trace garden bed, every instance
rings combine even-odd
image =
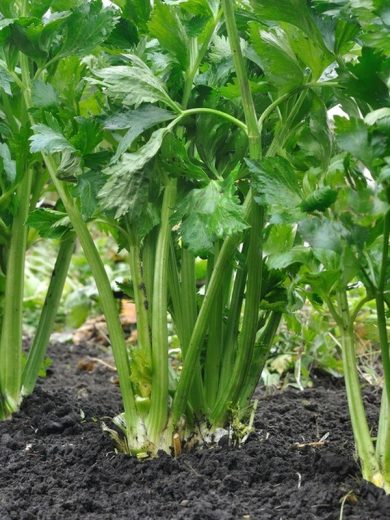
[[[112,442],[102,431],[101,423],[111,421],[105,415],[120,410],[120,401],[114,373],[100,363],[86,361],[80,365],[80,359],[87,356],[106,358],[103,348],[57,344],[49,350],[54,363],[48,375],[11,421],[0,423],[0,520],[65,520],[177,519],[219,520],[245,518],[266,520],[319,519],[340,519],[340,509],[345,495],[343,516],[345,520],[372,520],[390,518],[390,499],[381,491],[359,480],[359,469],[353,458],[353,445],[344,390],[339,382],[319,380],[316,387],[302,392],[289,390],[277,395],[261,397],[255,419],[257,431],[240,450],[225,446],[183,455],[176,460],[164,454],[158,459],[141,462],[115,453]],[[377,390],[368,390],[364,395],[371,420],[375,418],[379,397]],[[317,442],[328,433],[326,441]]]

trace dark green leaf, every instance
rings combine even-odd
[[[27,222],[28,225],[36,229],[43,238],[62,238],[71,228],[69,219],[66,213],[55,210],[44,208],[39,208],[30,213]]]
[[[116,130],[129,129],[120,141],[116,152],[112,162],[115,162],[128,149],[130,148],[136,138],[142,134],[146,130],[157,124],[171,120],[176,116],[173,113],[153,105],[145,105],[137,109],[119,113],[110,117],[105,120],[104,127],[111,130]]]
[[[305,78],[303,69],[297,60],[294,52],[288,40],[286,33],[280,28],[276,27],[268,31],[262,30],[258,24],[250,23],[250,31],[252,44],[259,57],[259,59],[267,80],[273,84],[282,92],[291,90],[303,84]]]
[[[84,2],[76,9],[72,13],[67,19],[60,34],[61,39],[61,43],[56,55],[63,57],[73,55],[82,56],[92,52],[95,48],[106,40],[115,26],[117,20],[115,13],[112,9],[102,9],[102,5],[101,0],[93,0],[90,2]]]
[[[390,72],[390,58],[385,58],[382,54],[371,48],[363,47],[361,56],[356,64],[349,65],[348,68],[351,74],[344,80],[344,85],[350,95],[363,100],[368,103],[374,108],[378,108],[390,105],[389,90],[386,81]]]
[[[211,181],[207,187],[200,189],[193,189],[179,205],[174,217],[176,221],[182,220],[180,230],[184,243],[193,254],[201,256],[210,253],[216,240],[244,231],[248,226],[243,217],[243,208],[234,194],[233,187],[226,188],[220,183],[216,181]]]
[[[307,197],[301,202],[300,207],[304,212],[324,211],[332,205],[336,200],[339,193],[328,186],[327,187],[316,189],[311,195]]]
[[[154,7],[151,18],[148,25],[151,35],[158,39],[163,49],[167,50],[177,61],[181,65],[183,69],[187,68],[189,61],[188,48],[189,50],[189,42],[183,24],[182,24],[175,8],[160,1],[156,1]]]
[[[79,176],[77,184],[75,188],[75,194],[79,199],[83,216],[87,218],[91,218],[97,209],[98,205],[98,193],[106,181],[100,172],[92,171],[88,171]]]
[[[299,213],[297,208],[301,201],[301,197],[300,180],[287,160],[278,157],[276,158],[267,158],[261,161],[257,162],[246,160],[251,174],[251,180],[256,202],[273,206],[276,213],[279,212],[296,218]]]
[[[147,200],[148,186],[148,178],[143,169],[146,164],[156,155],[160,148],[164,137],[169,130],[165,128],[155,131],[148,142],[136,152],[123,154],[119,162],[105,169],[104,173],[108,176],[108,180],[99,193],[101,204],[104,209],[116,209],[115,217],[118,218],[130,212],[130,218],[136,218],[142,210]]]

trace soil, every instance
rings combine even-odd
[[[46,379],[41,381],[34,395],[25,400],[21,410],[12,420],[0,423],[0,520],[119,520],[144,519],[222,520],[233,519],[287,520],[338,520],[343,502],[343,520],[373,520],[390,518],[390,497],[360,479],[358,466],[355,460],[344,390],[341,383],[321,378],[316,387],[302,392],[292,390],[261,397],[255,420],[256,431],[240,449],[220,446],[183,455],[176,459],[163,455],[156,459],[142,462],[115,453],[112,441],[101,429],[101,422],[111,423],[108,415],[120,412],[120,402],[114,373],[106,366],[93,360],[85,359],[87,355],[105,360],[108,356],[102,347],[73,346],[58,344],[51,347],[52,366]],[[366,389],[365,397],[370,419],[374,425],[379,398],[377,390]],[[319,443],[325,434],[330,435]]]

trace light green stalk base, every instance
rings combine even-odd
[[[21,399],[22,357],[22,315],[24,280],[25,255],[27,240],[27,229],[26,222],[29,210],[32,172],[29,168],[25,173],[18,190],[19,206],[12,225],[12,231],[8,253],[3,316],[0,347],[0,385],[4,402],[3,409],[3,417],[0,414],[0,419],[9,415],[18,409]]]
[[[357,368],[354,338],[353,324],[351,323],[347,296],[345,290],[338,291],[338,307],[341,320],[340,329],[345,382],[349,409],[352,427],[356,448],[361,465],[363,478],[371,482],[379,487],[384,487],[384,480],[380,470],[366,417]]]

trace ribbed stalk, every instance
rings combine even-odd
[[[339,290],[337,294],[339,314],[341,319],[340,328],[344,374],[351,422],[357,451],[361,465],[363,478],[381,487],[383,486],[383,480],[377,460],[365,412],[357,368],[357,363],[355,349],[353,325],[350,320],[348,301],[345,290]]]
[[[216,409],[217,420],[221,419],[226,410],[228,403],[237,404],[240,399],[241,390],[250,369],[257,330],[257,322],[262,286],[262,234],[264,223],[264,209],[256,205],[251,197],[248,222],[251,227],[249,234],[249,245],[247,259],[247,285],[242,326],[238,341],[237,354],[229,390],[218,403]],[[234,17],[234,2],[230,0],[223,0],[222,2],[229,41],[241,94],[246,123],[248,128],[249,154],[251,159],[260,159],[262,155],[261,142],[257,119],[240,45],[240,40]]]
[[[214,406],[217,396],[219,387],[219,383],[222,361],[222,355],[224,343],[224,325],[223,321],[224,303],[224,286],[220,286],[210,317],[207,346],[205,365],[204,371],[205,371],[204,383],[205,391],[205,398],[207,403],[210,408]],[[216,244],[215,249],[215,257],[218,257],[220,247]]]
[[[61,298],[75,244],[75,238],[73,234],[70,234],[61,240],[60,246],[55,265],[52,272],[51,278],[33,342],[30,348],[26,365],[23,372],[22,379],[22,396],[30,395],[33,391],[37,381],[39,372],[43,363],[47,348],[53,328]]]
[[[9,248],[7,258],[7,266],[0,348],[0,383],[8,411],[11,413],[17,409],[20,403],[21,394],[22,362],[22,319],[25,263],[25,255],[27,240],[27,229],[26,222],[29,211],[32,170],[28,167],[17,191],[18,208],[13,220]]]
[[[143,349],[150,363],[151,360],[151,347],[149,321],[148,313],[149,305],[149,297],[146,292],[146,286],[143,279],[141,264],[141,257],[139,243],[137,237],[129,225],[127,230],[129,238],[129,255],[130,273],[133,284],[134,292],[134,296],[137,318],[137,339],[139,346]]]
[[[380,342],[382,362],[384,375],[384,386],[380,414],[378,433],[376,448],[376,452],[383,474],[386,485],[390,489],[390,412],[389,408],[390,398],[390,365],[389,340],[387,328],[384,293],[386,288],[389,251],[390,221],[390,211],[385,216],[384,222],[382,255],[380,275],[376,295],[377,322]],[[388,197],[390,200],[390,195],[388,190]]]
[[[183,344],[183,359],[185,359],[187,346],[188,346],[189,338],[197,318],[196,284],[195,271],[195,258],[187,249],[183,248],[182,250],[181,273],[180,271],[181,285],[182,306],[183,328],[189,336],[184,346]]]
[[[154,444],[158,445],[162,433],[167,423],[168,415],[168,376],[169,372],[168,361],[168,338],[167,315],[168,282],[169,260],[169,247],[171,231],[170,224],[170,215],[175,202],[177,179],[172,179],[167,182],[164,193],[161,217],[161,223],[157,242],[153,289],[152,334],[152,383],[151,406],[147,422],[149,437]]]
[[[274,337],[277,331],[281,321],[282,313],[272,311],[263,330],[256,341],[253,358],[248,376],[244,384],[240,397],[239,407],[242,409],[246,406],[247,400],[251,398],[257,386],[266,362],[269,356],[269,353],[273,343]]]
[[[157,229],[153,229],[145,238],[143,242],[142,253],[142,270],[143,278],[145,285],[146,289],[146,294],[148,298],[148,308],[149,324],[151,323],[152,307],[153,303],[152,299],[153,289],[154,267],[155,263],[156,251]]]
[[[227,392],[228,391],[233,371],[235,355],[235,349],[237,345],[237,340],[242,307],[243,303],[247,272],[246,265],[238,267],[234,282],[232,295],[230,301],[230,306],[228,316],[224,343],[223,362],[222,366],[218,399],[223,399]],[[245,243],[242,254],[245,258],[248,251],[245,251],[246,245]]]
[[[42,154],[48,171],[52,181],[60,197],[82,247],[87,261],[90,267],[98,289],[101,305],[106,319],[108,331],[117,370],[124,409],[124,414],[127,432],[127,438],[130,449],[136,437],[136,429],[138,420],[133,391],[131,386],[129,361],[127,353],[127,349],[115,299],[104,266],[88,228],[78,208],[60,180],[56,176],[56,164],[52,157]]]
[[[176,425],[185,410],[187,398],[195,373],[195,368],[199,360],[199,356],[208,326],[210,313],[219,289],[229,269],[229,264],[232,260],[236,246],[239,240],[238,236],[232,236],[225,240],[216,264],[200,309],[198,315],[197,320],[192,333],[181,375],[178,384],[173,403],[173,424]]]
[[[123,332],[116,304],[108,277],[101,259],[89,230],[77,206],[68,192],[65,186],[57,177],[57,166],[55,160],[45,153],[41,153],[50,177],[63,204],[89,264],[96,283],[106,321],[118,375],[120,387],[124,408],[124,416],[127,440],[130,448],[136,440],[136,432],[138,420],[134,396],[131,385],[129,361]],[[31,81],[28,58],[21,53],[20,60],[23,83],[23,94],[27,111],[31,109]],[[29,113],[30,122],[34,125],[34,117]],[[24,2],[24,8],[28,5]]]
[[[195,269],[195,256],[183,247],[182,253],[180,279],[181,277],[181,300],[183,327],[182,328],[182,350],[183,360],[185,364],[188,347],[191,339],[191,335],[195,325],[197,318],[198,311],[197,306],[197,295]],[[200,363],[198,360],[195,370],[195,375],[188,398],[190,404],[194,412],[199,414],[205,411],[205,399],[203,383]]]

